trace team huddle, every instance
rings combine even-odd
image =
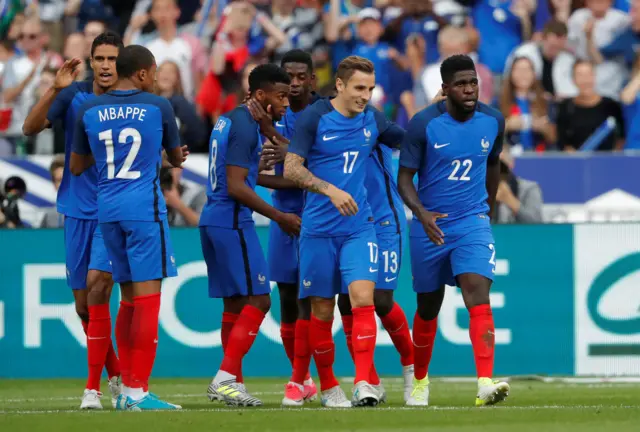
[[[450,56],[441,66],[443,98],[414,116],[406,131],[369,104],[376,80],[373,64],[362,57],[346,57],[337,68],[335,97],[322,99],[313,92],[314,74],[311,55],[295,49],[284,56],[280,66],[267,64],[256,67],[249,76],[249,94],[243,104],[218,118],[210,137],[207,201],[199,222],[202,252],[208,269],[209,297],[223,299],[221,335],[224,357],[207,390],[209,399],[233,406],[262,406],[245,385],[241,366],[271,305],[271,280],[277,283],[280,294],[281,338],[293,371],[284,391],[283,406],[301,406],[318,398],[326,408],[375,406],[386,401],[386,392],[374,365],[378,315],[398,351],[404,379],[404,401],[409,406],[428,406],[429,397],[428,371],[446,284],[459,286],[470,315],[469,331],[478,377],[477,406],[496,404],[508,397],[509,384],[493,381],[494,327],[489,295],[495,269],[495,247],[490,225],[500,173],[498,160],[504,132],[504,117],[478,100],[478,82],[473,61],[467,56]],[[37,133],[59,119],[64,122],[66,143],[65,173],[58,197],[58,210],[64,215],[67,276],[87,338],[89,374],[81,409],[101,409],[100,377],[106,367],[113,406],[121,410],[181,410],[148,391],[156,353],[162,279],[177,275],[167,221],[166,207],[158,179],[161,165],[180,168],[190,152],[181,143],[172,107],[167,100],[153,94],[156,65],[152,53],[138,45],[123,47],[119,36],[108,31],[95,38],[91,51],[94,82],[75,82],[77,60],[68,60],[58,73],[53,87],[38,102],[25,123],[25,134]],[[336,298],[355,371],[353,394],[347,398],[334,374],[335,345],[332,334]],[[412,334],[405,314],[394,300],[402,258],[402,241],[408,228],[416,308]],[[255,211],[271,219],[267,261],[260,245],[252,215]],[[111,341],[110,293],[114,282],[120,285],[122,297],[115,327],[117,357]],[[274,190],[273,206],[262,200],[254,190],[257,184]],[[400,170],[395,180],[391,149],[400,149]],[[309,372],[312,356],[318,372],[319,391]],[[407,229],[404,203],[413,211],[414,219]]]

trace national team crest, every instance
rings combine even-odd
[[[369,140],[371,136],[371,131],[366,128],[364,128],[364,135],[366,139],[366,141],[370,141]]]
[[[481,141],[481,145],[483,153],[484,152],[488,152],[489,146],[490,148],[490,142],[485,138],[487,137],[483,137]]]

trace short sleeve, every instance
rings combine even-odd
[[[419,169],[423,162],[424,149],[426,148],[426,124],[423,113],[419,113],[410,120],[407,130],[401,145],[400,158],[399,164],[403,167],[411,169]]]
[[[181,141],[174,111],[169,101],[161,97],[160,107],[163,125],[163,131],[162,144],[163,148],[170,150],[180,146]]]
[[[8,89],[16,87],[19,83],[18,77],[15,72],[15,60],[9,60],[5,65],[4,72],[2,76],[1,85],[1,89]]]
[[[240,116],[237,115],[232,118],[229,132],[226,157],[226,165],[238,166],[243,168],[250,169],[253,158],[253,154],[258,144],[259,135],[258,134],[257,125],[252,123]]]
[[[313,109],[306,109],[296,122],[293,137],[289,145],[288,152],[292,153],[307,159],[309,151],[315,143],[318,126],[321,116]]]
[[[403,140],[405,135],[405,130],[393,122],[392,122],[381,112],[374,108],[370,108],[373,112],[379,134],[378,141],[388,146],[397,148]]]
[[[76,85],[72,85],[62,90],[55,98],[47,113],[47,120],[51,123],[53,123],[64,118],[67,112],[71,105],[73,98],[77,91]]]
[[[85,128],[85,119],[84,119],[86,112],[86,108],[81,108],[76,116],[76,120],[74,133],[74,137],[72,145],[72,152],[81,155],[87,155],[91,154],[91,150],[87,134]]]
[[[488,157],[488,161],[491,163],[495,163],[499,160],[499,156],[502,151],[503,147],[503,143],[505,138],[505,122],[504,117],[500,114],[495,117],[498,123],[498,132],[496,137],[491,151]]]

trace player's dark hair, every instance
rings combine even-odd
[[[467,71],[471,70],[475,71],[475,65],[472,59],[467,55],[454,55],[445,59],[442,63],[440,67],[440,71],[442,80],[444,84],[450,84],[455,74],[462,71]]]
[[[294,63],[298,63],[307,65],[309,71],[312,72],[313,70],[313,62],[312,58],[310,54],[302,50],[298,49],[294,49],[287,52],[283,57],[281,61],[281,65],[284,69],[285,64]]]
[[[119,79],[132,77],[135,73],[141,70],[150,70],[155,64],[155,59],[152,53],[146,48],[140,45],[130,45],[120,50],[116,63],[116,68]]]
[[[259,65],[252,70],[248,77],[249,85],[249,92],[252,93],[260,89],[265,90],[269,87],[277,83],[290,84],[290,78],[283,68],[274,64],[267,64]]]
[[[95,49],[99,46],[104,45],[109,45],[114,46],[118,48],[119,52],[121,52],[123,48],[123,43],[122,39],[118,33],[111,31],[105,31],[99,35],[93,40],[91,48],[91,57],[93,57]]]
[[[349,56],[341,61],[336,72],[336,79],[340,79],[346,84],[356,71],[360,71],[366,74],[373,74],[375,70],[373,63],[369,60],[365,58],[357,56]]]

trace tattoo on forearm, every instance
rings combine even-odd
[[[285,177],[294,182],[299,187],[308,191],[321,194],[329,188],[329,183],[322,180],[316,177],[303,165],[304,159],[296,154],[288,153],[285,159],[284,167],[285,171]]]

